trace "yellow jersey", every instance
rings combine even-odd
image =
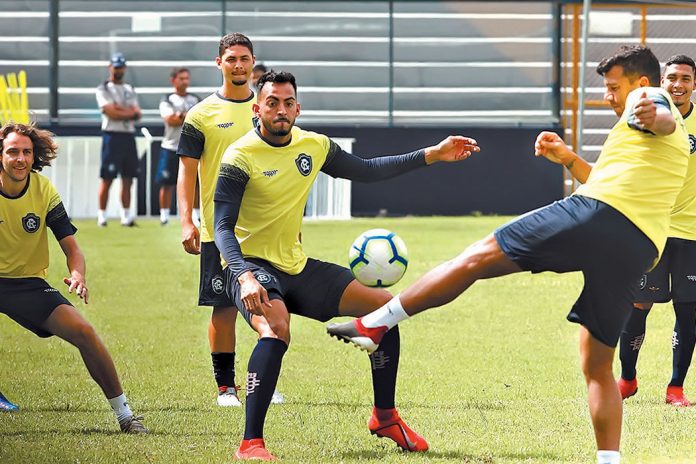
[[[689,142],[683,119],[666,91],[660,88],[642,87],[631,92],[627,98],[626,109],[618,122],[611,130],[598,159],[589,176],[587,182],[579,187],[574,193],[602,201],[618,210],[639,228],[655,245],[661,256],[670,228],[670,215],[685,179],[689,158]],[[675,131],[668,136],[658,136],[631,125],[633,116],[632,109],[644,91],[658,106],[669,107],[677,123]]]
[[[690,155],[687,173],[682,190],[677,197],[672,214],[669,236],[679,238],[696,241],[696,115],[694,115],[694,106],[692,103],[691,110],[684,116],[684,120],[688,134],[690,145]]]
[[[200,159],[199,168],[200,192],[202,214],[201,219],[201,242],[213,242],[214,195],[221,158],[226,148],[235,141],[254,127],[254,115],[251,106],[257,101],[253,92],[246,100],[233,100],[222,97],[219,93],[215,92],[190,109],[185,118],[177,152],[178,156],[185,156]]]
[[[0,192],[0,263],[0,278],[24,278],[33,277],[46,278],[49,261],[47,226],[52,228],[54,234],[58,240],[73,234],[76,230],[69,221],[59,195],[52,183],[46,177],[31,171],[25,188],[18,197],[9,197]]]
[[[276,268],[288,274],[297,275],[303,270],[307,260],[299,239],[305,204],[314,181],[329,155],[331,143],[327,136],[293,127],[291,142],[282,146],[275,146],[260,137],[257,131],[252,130],[229,147],[223,155],[219,177],[244,178],[246,184],[234,232],[244,258],[260,258],[269,262]],[[227,266],[223,259],[223,269]]]

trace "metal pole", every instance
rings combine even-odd
[[[393,0],[389,0],[389,79],[388,102],[388,119],[389,127],[393,127],[394,123],[394,94],[393,90],[394,84],[394,4]]]
[[[591,4],[591,0],[584,0],[583,5],[583,17],[580,62],[579,92],[578,113],[578,119],[577,134],[578,146],[574,147],[576,153],[582,156],[583,130],[583,117],[585,105],[585,82],[586,60],[587,44],[589,31],[589,27]]]
[[[59,0],[52,0],[49,4],[49,95],[49,114],[51,123],[55,125],[58,121],[58,110],[59,106],[58,102],[59,60]]]
[[[221,9],[222,23],[221,25],[222,29],[222,33],[221,35],[223,36],[227,34],[227,17],[226,15],[227,11],[227,7],[226,9],[227,1],[226,0],[222,0],[221,3]]]
[[[552,95],[552,112],[558,119],[559,123],[562,123],[561,86],[561,53],[562,31],[562,6],[557,0],[552,6],[553,11],[552,42]]]

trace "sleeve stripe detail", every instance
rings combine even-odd
[[[246,184],[250,178],[249,174],[244,171],[238,167],[226,163],[222,163],[220,167],[219,176],[222,177]]]

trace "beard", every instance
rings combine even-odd
[[[265,129],[270,133],[275,136],[285,136],[290,133],[293,126],[292,122],[288,121],[290,125],[289,125],[288,129],[282,129],[273,127],[272,123],[262,120],[262,124],[263,124]]]
[[[243,86],[247,85],[247,79],[245,78],[233,78],[232,80],[232,84],[236,86]]]
[[[113,76],[115,81],[121,81],[123,78],[125,74],[125,72],[114,72]]]

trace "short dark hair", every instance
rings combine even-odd
[[[297,87],[296,82],[294,75],[288,72],[276,72],[272,70],[263,74],[259,79],[257,83],[257,90],[260,92],[263,87],[266,83],[291,83],[296,95],[297,91]]]
[[[32,171],[41,171],[43,167],[50,166],[52,160],[56,158],[58,146],[53,139],[54,134],[49,131],[40,129],[33,124],[24,124],[9,122],[0,128],[0,154],[4,150],[3,145],[5,139],[12,133],[17,133],[30,138],[33,144],[34,160],[32,167]]]
[[[621,47],[612,55],[603,59],[596,68],[598,74],[603,76],[615,66],[622,66],[624,74],[632,81],[641,76],[647,76],[651,86],[659,86],[660,80],[660,66],[659,61],[652,51],[647,47],[639,45],[625,45]]]
[[[253,45],[250,39],[242,33],[234,32],[226,35],[222,37],[219,43],[219,51],[218,56],[221,57],[226,49],[232,46],[239,45],[243,46],[249,49],[252,56],[254,56]]]
[[[260,71],[264,73],[268,71],[267,67],[262,63],[258,63],[253,67],[252,71]]]
[[[692,73],[696,75],[696,64],[692,58],[686,55],[679,54],[671,57],[668,60],[665,64],[665,68],[671,65],[676,64],[689,65],[692,69]]]
[[[179,74],[185,72],[190,74],[190,72],[188,68],[184,67],[174,67],[170,72],[170,78],[172,79],[176,78]]]

